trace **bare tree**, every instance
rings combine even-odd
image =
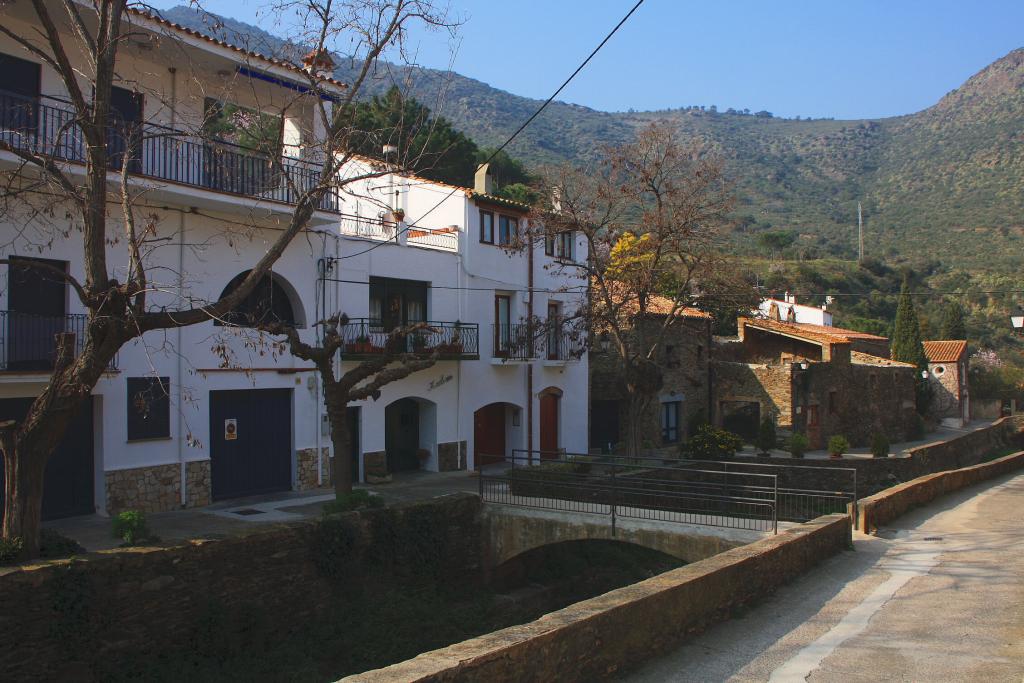
[[[586,258],[563,259],[557,267],[571,269],[589,282],[589,305],[577,314],[591,332],[591,346],[596,338],[612,352],[628,406],[627,454],[638,455],[643,439],[643,417],[662,386],[662,372],[656,361],[658,351],[685,316],[688,308],[738,292],[719,248],[718,227],[726,223],[732,204],[732,187],[723,174],[721,161],[699,142],[681,143],[676,127],[658,122],[640,130],[634,143],[607,149],[593,167],[581,169],[565,166],[544,173],[544,203],[536,209],[532,225],[542,226],[536,236],[554,242],[556,255],[563,235],[581,235],[586,241]]]
[[[333,477],[336,494],[340,496],[352,492],[351,459],[351,437],[347,417],[347,406],[353,402],[368,399],[378,400],[383,386],[435,365],[440,353],[440,347],[427,348],[424,344],[421,351],[415,351],[416,346],[407,343],[430,333],[431,329],[426,322],[412,323],[375,336],[384,341],[371,357],[338,376],[335,369],[344,347],[359,337],[352,333],[347,316],[342,314],[317,323],[322,328],[320,345],[307,344],[301,340],[295,328],[278,324],[265,325],[264,329],[272,334],[284,336],[292,354],[299,358],[313,362],[320,377],[330,426],[333,452]]]
[[[76,415],[123,344],[149,333],[220,319],[239,305],[267,275],[290,243],[308,228],[312,216],[330,194],[339,192],[339,183],[356,181],[385,171],[339,180],[339,169],[350,161],[347,141],[353,133],[348,112],[374,72],[379,57],[401,47],[408,23],[445,26],[443,14],[428,0],[306,0],[281,6],[303,27],[297,31],[298,42],[312,47],[310,69],[293,71],[302,83],[287,106],[310,106],[324,133],[305,154],[314,170],[299,176],[280,154],[268,155],[269,175],[285,186],[293,208],[281,229],[236,288],[213,301],[183,301],[172,307],[150,305],[146,297],[162,288],[151,272],[149,256],[164,237],[137,204],[141,193],[128,178],[134,171],[131,161],[140,146],[175,133],[135,127],[117,128],[111,89],[120,78],[120,55],[131,41],[149,37],[140,27],[152,19],[125,0],[95,0],[87,5],[72,1],[28,0],[32,26],[21,32],[0,24],[0,32],[54,72],[70,100],[66,119],[37,144],[0,136],[0,149],[16,156],[22,165],[6,177],[4,207],[11,208],[23,196],[22,209],[38,218],[54,208],[36,210],[27,196],[43,189],[62,198],[57,206],[80,224],[83,273],[81,280],[43,262],[28,265],[66,283],[88,313],[80,341],[61,336],[52,376],[21,422],[0,424],[0,447],[3,451],[5,486],[2,537],[21,537],[26,557],[38,554],[43,478],[46,463]],[[321,69],[335,45],[352,55],[354,76],[344,89]],[[69,160],[66,150],[52,140],[64,140],[72,131],[79,142],[82,157]],[[124,248],[126,269],[110,263],[108,249]],[[112,129],[124,142],[124,150],[111,147]],[[110,182],[110,170],[121,169],[120,182]],[[174,41],[173,31],[163,37]]]

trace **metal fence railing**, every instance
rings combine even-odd
[[[215,191],[292,204],[297,203],[301,196],[315,187],[320,181],[321,166],[307,160],[274,155],[227,141],[144,122],[129,122],[112,117],[106,134],[110,170],[119,171],[127,162],[129,173]],[[0,90],[0,139],[17,149],[76,163],[86,163],[85,140],[75,112],[59,100],[41,97],[32,98]],[[328,189],[320,199],[319,209],[336,213],[341,206],[340,195],[336,189]]]
[[[539,357],[539,350],[538,337],[541,332],[539,325],[527,323],[500,323],[492,325],[492,358],[521,361],[529,361]]]
[[[481,469],[479,476],[479,492],[484,502],[564,511],[608,515],[614,526],[618,518],[628,518],[777,532],[778,520],[776,496],[777,476],[772,474],[748,473],[727,473],[717,470],[702,470],[620,462],[617,458],[606,458],[562,453],[515,450],[507,467],[499,473]]]
[[[77,357],[84,347],[86,336],[87,314],[72,314],[57,316],[40,315],[10,311],[0,311],[0,370],[16,372],[52,371],[56,358],[57,346],[56,335],[62,333],[72,333],[75,338],[74,350]],[[116,357],[111,362],[111,369],[116,368]]]
[[[368,318],[351,319],[338,329],[343,340],[342,359],[359,359],[393,353],[419,353],[429,355],[436,351],[441,360],[463,360],[479,358],[479,326],[474,323],[425,321],[423,329],[417,330],[403,338],[392,334],[393,329],[386,328],[382,321]]]

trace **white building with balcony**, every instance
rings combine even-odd
[[[418,343],[425,349],[441,346],[438,364],[385,387],[379,399],[350,406],[355,472],[362,481],[409,469],[454,470],[511,457],[514,450],[587,452],[587,359],[579,339],[559,322],[583,302],[584,287],[548,265],[583,253],[571,234],[552,244],[521,247],[526,207],[473,190],[390,173],[330,193],[245,306],[227,319],[147,335],[124,346],[47,466],[44,518],[133,509],[159,511],[258,494],[328,485],[332,452],[318,378],[310,365],[246,326],[255,313],[296,324],[304,341],[316,341],[318,319],[345,312],[351,339],[338,360],[342,370],[380,351],[385,329],[399,322],[431,321]],[[132,39],[121,48],[114,94],[115,115],[141,134],[133,141],[111,129],[111,184],[119,181],[121,164],[127,164],[138,215],[155,237],[145,259],[156,286],[147,305],[168,310],[216,300],[262,255],[292,214],[297,191],[316,177],[315,148],[323,129],[299,68],[231,46],[146,14],[131,11]],[[18,261],[41,258],[79,278],[83,276],[81,232],[65,200],[42,187],[10,198],[0,222],[0,284],[0,419],[19,419],[50,378],[56,332],[84,330],[84,308],[67,286]],[[73,177],[84,178],[83,151],[59,78],[40,60],[8,38],[0,37],[0,141],[51,155]],[[272,151],[230,128],[232,113],[263,118],[282,135]],[[127,261],[115,207],[111,209],[108,259],[122,275]],[[0,9],[5,26],[17,33],[30,33],[31,8],[17,2]],[[0,174],[28,184],[32,179],[13,153],[0,150]],[[270,153],[281,154],[290,183],[267,171]],[[217,138],[203,128],[212,122],[225,134]]]

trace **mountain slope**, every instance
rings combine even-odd
[[[584,163],[594,158],[603,145],[628,141],[638,127],[663,118],[676,122],[682,136],[702,138],[723,155],[737,186],[739,227],[734,237],[738,249],[751,248],[753,232],[790,229],[799,235],[797,246],[805,254],[821,253],[849,257],[856,253],[856,202],[863,202],[867,251],[870,256],[919,262],[937,259],[950,266],[1009,272],[1015,270],[1024,238],[1024,49],[1014,51],[987,67],[928,109],[911,115],[869,121],[793,120],[690,108],[653,112],[608,113],[556,101],[510,146],[509,152],[531,165],[565,161]],[[540,101],[517,96],[462,76],[428,69],[407,69],[387,65],[369,86],[368,94],[381,92],[397,82],[484,147],[501,143],[539,106]],[[277,54],[289,52],[283,41],[255,27],[226,19],[218,30],[226,39]],[[168,19],[210,32],[193,10],[180,7],[163,13]],[[351,71],[341,66],[335,74],[342,80],[351,78]]]

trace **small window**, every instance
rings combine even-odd
[[[560,259],[572,261],[574,256],[574,234],[571,230],[558,233],[554,247],[554,256]]]
[[[838,415],[838,399],[836,391],[829,391],[828,396],[828,409],[829,415]]]
[[[492,212],[482,211],[480,213],[480,242],[492,244],[494,243],[494,215]]]
[[[666,345],[664,354],[665,356],[665,366],[670,369],[678,368],[680,366],[678,359],[675,345]]]
[[[677,443],[679,440],[679,422],[681,401],[662,402],[661,428],[662,426],[662,441],[667,444],[672,443]]]
[[[518,235],[518,219],[504,215],[500,215],[499,218],[498,244],[504,246],[512,245]]]
[[[544,247],[545,255],[554,256],[555,252],[555,238],[551,235],[545,235]]]
[[[138,377],[127,379],[127,437],[128,441],[165,438],[170,438],[170,411],[169,390],[170,386],[168,377]]]
[[[703,357],[704,349],[702,345],[698,345],[696,349],[696,353],[697,361],[699,362],[703,360]]]
[[[941,377],[945,373],[946,369],[944,365],[936,365],[933,369],[933,374],[937,377]]]

